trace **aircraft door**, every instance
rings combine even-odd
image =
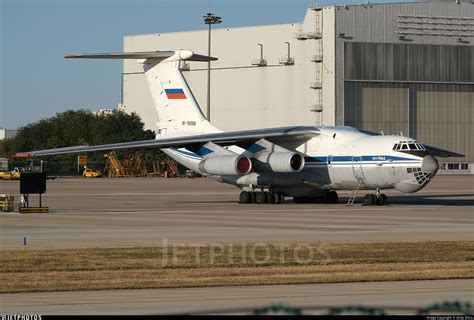
[[[352,165],[353,173],[356,179],[359,180],[365,181],[365,177],[363,172],[362,161],[362,157],[360,156],[356,156],[352,157]]]

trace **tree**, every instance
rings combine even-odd
[[[56,148],[80,145],[94,145],[155,139],[154,131],[144,129],[144,124],[136,113],[129,114],[119,111],[115,111],[108,115],[97,115],[88,110],[80,110],[76,111],[66,111],[53,117],[29,124],[19,129],[16,137],[0,142],[0,155],[11,156],[19,152]],[[48,171],[63,174],[74,172],[76,155],[59,155],[45,158]],[[103,153],[90,153],[89,158],[91,162],[104,163]]]

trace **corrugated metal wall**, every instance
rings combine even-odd
[[[466,154],[466,158],[452,159],[453,161],[474,162],[474,152],[472,140],[474,133],[474,46],[464,46],[417,44],[369,43],[356,42],[344,44],[344,124],[374,131],[382,131],[387,134],[403,134],[417,139],[424,143],[444,148]]]
[[[466,32],[461,30],[473,29],[471,20],[474,15],[474,5],[467,1],[451,1],[445,2],[368,3],[363,5],[336,6],[336,66],[341,66],[335,69],[336,79],[336,124],[356,123],[348,118],[351,112],[345,104],[350,103],[345,95],[347,91],[346,79],[361,79],[375,81],[416,81],[432,83],[441,81],[450,82],[474,82],[474,55],[473,51],[474,39],[472,31]],[[361,50],[353,54],[360,56],[358,60],[360,64],[349,66],[346,60],[347,51]],[[400,32],[400,28],[408,24],[400,22],[407,19],[416,23],[411,23],[406,33]],[[410,90],[410,102],[417,97]],[[371,43],[362,48],[356,43]],[[418,35],[412,33],[416,30],[423,31]],[[441,90],[452,90],[451,86]],[[350,47],[352,43],[357,47]],[[452,99],[451,95],[445,99]],[[414,133],[415,128],[411,128]]]
[[[416,115],[416,136],[421,140],[429,144],[460,152],[465,154],[467,158],[451,159],[453,160],[474,162],[474,149],[473,145],[474,129],[474,85],[424,84],[414,85],[416,101],[413,101],[414,112]]]
[[[351,43],[347,42],[344,47],[345,54],[344,69],[345,79],[372,80],[401,81],[456,82],[474,82],[474,46],[435,45],[415,44],[373,43]]]
[[[386,134],[398,134],[402,132],[406,134],[408,131],[408,89],[395,85],[379,83],[346,82],[345,87],[345,105],[349,106],[346,110],[345,114],[346,118],[346,125],[378,132],[382,131]]]
[[[472,139],[474,135],[474,85],[450,84],[402,83],[351,81],[346,81],[344,94],[345,100],[345,124],[351,126],[373,131],[382,131],[386,134],[397,134],[401,132],[428,144],[464,153],[467,158],[452,159],[453,161],[474,162],[474,149]]]

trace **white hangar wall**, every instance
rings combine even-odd
[[[328,7],[321,10],[308,10],[303,23],[235,28],[217,28],[212,30],[212,45],[211,54],[220,60],[211,63],[211,123],[224,130],[232,130],[291,125],[319,125],[323,122],[328,125],[335,124],[334,109],[334,62],[334,50],[322,51],[322,41],[327,42],[328,48],[335,48],[329,42],[334,43],[334,7]],[[124,51],[164,50],[182,48],[190,49],[198,53],[207,54],[207,30],[196,31],[128,36],[124,37]],[[157,117],[147,85],[139,65],[132,61],[125,61],[123,80],[123,102],[128,113],[134,111],[141,115],[148,129],[156,130]],[[200,62],[188,62],[189,70],[183,73],[204,113],[206,115],[207,95],[207,64]],[[251,65],[260,59],[260,47],[257,43],[262,43],[267,66]],[[316,54],[323,54],[327,60],[325,73],[321,72],[322,64],[314,61]],[[283,64],[287,57],[287,46],[286,42],[290,42],[290,56],[295,62],[291,65]],[[323,97],[319,88],[322,82],[325,86],[324,107],[322,112],[311,111],[323,105]],[[322,33],[322,39],[312,39],[317,36],[315,32]],[[299,41],[297,37],[309,39]],[[327,32],[328,40],[324,39]]]

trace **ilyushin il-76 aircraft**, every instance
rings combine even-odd
[[[242,190],[239,197],[239,203],[283,203],[286,197],[292,197],[294,202],[329,203],[338,203],[337,190],[374,190],[375,193],[365,195],[365,203],[373,205],[383,205],[387,197],[379,191],[394,188],[405,193],[417,192],[426,186],[438,171],[438,163],[435,157],[464,156],[457,153],[425,145],[409,137],[376,134],[347,126],[295,126],[225,132],[216,128],[206,119],[179,68],[181,61],[211,61],[217,58],[196,54],[189,50],[170,51],[136,52],[67,55],[65,58],[135,59],[143,68],[159,119],[156,139],[151,140],[90,146],[78,146],[28,152],[32,156],[41,156],[137,148],[157,147],[177,162],[198,173],[235,186]]]

